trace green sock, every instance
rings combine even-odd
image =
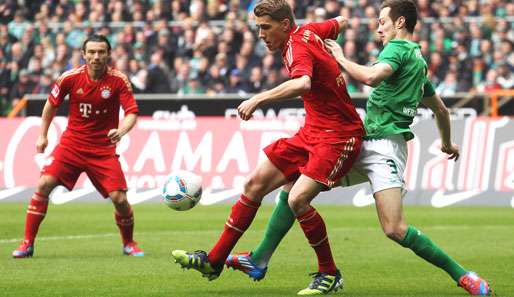
[[[284,191],[280,191],[279,198],[270,218],[263,238],[257,247],[253,251],[251,257],[254,262],[261,268],[266,268],[273,253],[281,241],[285,236],[295,221],[295,217],[287,202],[289,193]]]
[[[400,243],[403,247],[411,249],[415,254],[432,264],[444,270],[457,282],[459,281],[460,277],[466,273],[466,270],[448,255],[434,243],[423,233],[414,227],[409,225],[407,232],[404,238]]]

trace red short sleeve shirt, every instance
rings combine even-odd
[[[337,63],[324,47],[324,39],[335,39],[339,31],[339,26],[335,18],[321,23],[314,23],[299,27],[295,27],[291,32],[287,43],[282,54],[284,64],[291,79],[306,75],[311,78],[311,90],[302,96],[306,113],[304,132],[311,134],[334,136],[362,136],[364,132],[362,122],[348,93],[343,75]]]
[[[69,94],[69,113],[68,126],[61,138],[62,144],[93,146],[91,147],[114,149],[107,136],[109,130],[118,128],[120,107],[124,110],[125,114],[138,113],[138,107],[133,95],[131,85],[126,75],[113,68],[109,67],[103,77],[96,81],[91,79],[87,73],[87,66],[84,65],[63,73],[53,85],[48,99],[52,105],[59,106]]]

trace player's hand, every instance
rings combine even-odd
[[[44,153],[45,150],[48,144],[48,139],[46,136],[40,135],[37,140],[36,145],[36,149],[37,153]]]
[[[111,143],[116,143],[120,141],[122,136],[119,130],[117,129],[112,129],[108,132],[107,136],[109,137]]]
[[[458,146],[452,143],[452,144],[447,145],[443,145],[440,150],[448,155],[450,160],[452,159],[455,161],[457,161],[460,155],[459,149]]]
[[[237,109],[239,115],[242,120],[249,120],[252,116],[253,112],[254,112],[258,105],[258,100],[255,99],[255,97],[253,97],[249,99],[244,101],[239,105]]]
[[[342,49],[338,43],[334,40],[328,39],[324,39],[325,47],[328,51],[330,53],[337,59],[344,58],[344,55]]]

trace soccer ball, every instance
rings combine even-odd
[[[201,177],[191,172],[185,171],[170,173],[163,187],[162,196],[166,205],[175,210],[182,211],[191,209],[200,201],[202,192],[202,187],[201,185],[202,181]]]

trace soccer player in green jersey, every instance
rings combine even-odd
[[[416,113],[417,107],[420,101],[434,112],[441,139],[441,151],[449,155],[449,159],[457,160],[459,156],[459,149],[451,140],[449,113],[439,96],[435,94],[434,89],[427,77],[427,65],[421,54],[419,45],[411,40],[418,16],[415,4],[409,0],[385,0],[381,7],[377,32],[383,43],[384,47],[377,60],[372,66],[359,65],[345,58],[339,45],[334,40],[325,40],[326,47],[350,76],[359,81],[374,88],[367,101],[365,124],[367,134],[359,157],[350,173],[341,179],[341,186],[347,186],[369,181],[371,185],[380,223],[386,236],[406,248],[410,249],[418,256],[447,272],[455,282],[472,295],[490,295],[491,291],[487,282],[475,273],[465,269],[449,256],[426,235],[416,228],[406,223],[402,209],[402,199],[405,193],[405,184],[403,178],[407,157],[407,141],[411,140],[414,136],[409,127]],[[287,205],[287,191],[282,191],[279,195],[279,200],[270,219],[264,238],[256,249],[251,253],[230,255],[225,262],[228,266],[245,273],[255,280],[260,280],[265,276],[267,265],[272,254],[294,222],[294,217]]]

